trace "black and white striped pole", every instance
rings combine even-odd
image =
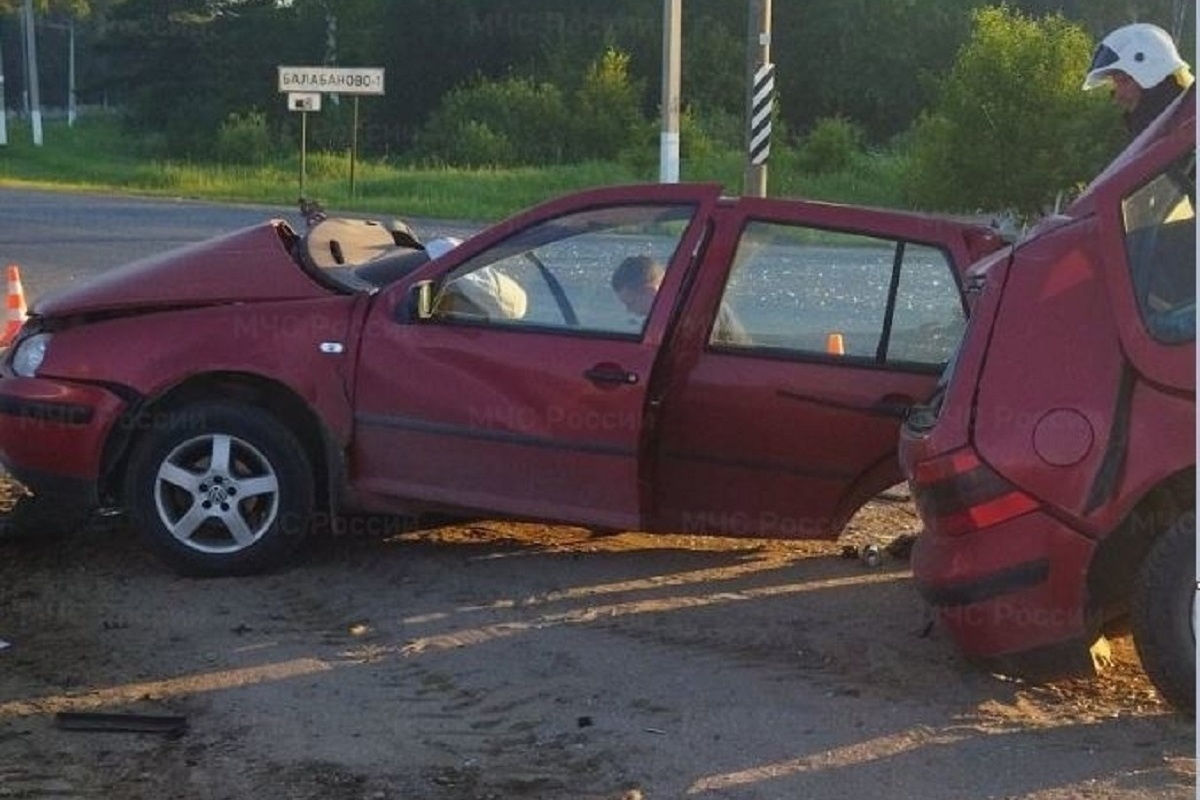
[[[767,163],[770,153],[771,128],[775,94],[775,67],[770,58],[772,0],[751,0],[750,11],[747,81],[747,153],[744,194],[748,196],[766,197],[767,192]]]
[[[752,81],[752,90],[748,147],[749,161],[752,166],[765,166],[770,154],[772,126],[772,114],[774,107],[775,85],[775,64],[763,64],[757,68]]]

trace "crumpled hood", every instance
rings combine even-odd
[[[290,255],[284,242],[296,236],[282,219],[264,223],[117,267],[78,285],[46,295],[33,305],[31,312],[36,315],[55,316],[164,307],[305,299],[326,296],[330,293],[308,276]]]

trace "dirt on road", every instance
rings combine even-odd
[[[94,524],[62,540],[0,543],[0,702],[0,798],[308,798],[330,800],[537,798],[541,800],[832,798],[1182,798],[1195,796],[1195,726],[1159,703],[1127,640],[1115,641],[1116,663],[1101,677],[1031,686],[966,664],[937,626],[931,628],[902,553],[886,553],[877,567],[843,557],[843,547],[914,534],[920,525],[907,502],[879,501],[862,511],[840,542],[812,543],[595,533],[575,528],[488,522],[405,529],[381,519],[355,520],[313,547],[303,563],[277,574],[241,579],[185,580],[164,569],[118,524]],[[60,726],[63,711],[185,716],[187,729],[170,733],[68,730]]]

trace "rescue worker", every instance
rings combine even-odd
[[[1131,137],[1135,137],[1151,123],[1164,109],[1194,82],[1190,67],[1180,56],[1172,37],[1160,27],[1146,23],[1135,23],[1118,28],[1107,35],[1097,47],[1083,85],[1084,91],[1105,85],[1112,86],[1114,100],[1122,110],[1126,127]]]

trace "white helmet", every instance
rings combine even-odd
[[[1082,88],[1088,90],[1109,82],[1112,72],[1119,71],[1126,73],[1143,89],[1150,89],[1180,69],[1188,66],[1180,56],[1170,35],[1160,27],[1146,23],[1134,23],[1119,28],[1107,35],[1097,47]]]

